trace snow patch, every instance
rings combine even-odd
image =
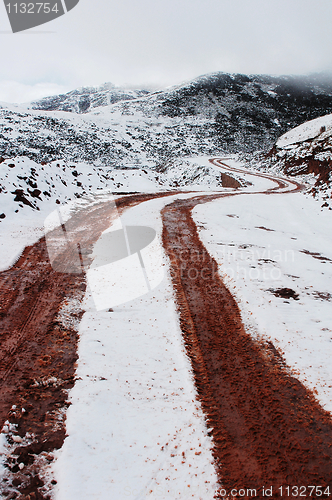
[[[306,122],[296,127],[289,131],[285,134],[280,137],[276,143],[277,148],[283,148],[290,145],[313,139],[322,133],[326,131],[326,132],[331,131],[332,127],[332,114],[329,114]]]

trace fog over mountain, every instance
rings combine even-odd
[[[217,73],[203,76],[185,84],[154,92],[144,89],[124,89],[108,83],[98,88],[81,88],[62,95],[48,97],[24,106],[2,104],[0,111],[0,151],[1,167],[0,190],[20,204],[38,209],[43,199],[65,200],[84,195],[94,189],[129,190],[132,183],[124,172],[131,170],[130,179],[135,171],[141,178],[142,190],[158,185],[166,188],[190,186],[199,183],[216,187],[222,185],[220,174],[211,168],[185,163],[185,158],[226,154],[243,154],[248,162],[259,151],[259,164],[251,160],[251,165],[272,169],[277,164],[280,172],[290,174],[312,174],[321,179],[319,158],[305,167],[301,159],[291,157],[289,146],[276,148],[278,138],[300,124],[332,112],[332,79],[323,75],[313,75],[304,77],[286,76],[281,77]],[[327,178],[325,174],[324,181],[314,185],[313,194],[326,188]],[[329,171],[330,157],[323,160]],[[11,171],[9,165],[21,165]],[[330,155],[329,142],[326,154]],[[305,143],[300,153],[309,145]]]
[[[332,80],[322,75],[302,77],[285,76],[281,77],[217,73],[200,77],[189,83],[156,92],[145,90],[127,90],[107,84],[97,89],[83,88],[64,95],[46,98],[25,107],[25,109],[4,104],[0,111],[1,157],[25,156],[36,161],[49,161],[60,159],[71,161],[85,161],[93,164],[116,167],[130,165],[156,165],[176,157],[203,154],[250,152],[270,149],[279,136],[288,130],[306,121],[332,112]]]

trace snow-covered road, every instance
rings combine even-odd
[[[165,270],[164,279],[144,295],[116,306],[97,311],[91,290],[87,289],[82,306],[85,311],[80,324],[76,381],[68,396],[71,404],[66,415],[67,436],[61,449],[55,452],[55,461],[41,471],[45,484],[56,500],[131,498],[137,500],[145,498],[178,499],[184,498],[213,499],[220,477],[213,461],[213,443],[196,389],[191,364],[184,345],[167,258],[164,252],[159,263]],[[201,239],[209,253],[217,261],[223,281],[237,300],[247,332],[255,339],[272,342],[301,382],[315,393],[322,406],[332,412],[332,384],[329,363],[332,352],[330,313],[332,296],[330,291],[332,255],[330,241],[331,213],[321,211],[317,203],[299,192],[300,186],[288,180],[280,180],[243,171],[234,160],[212,161],[216,169],[233,170],[253,184],[243,189],[224,189],[222,198],[197,205],[192,212]],[[160,249],[162,230],[161,210],[174,200],[195,197],[197,193],[180,194],[144,201],[121,214],[122,226],[147,226],[155,230]],[[8,453],[3,433],[3,454]],[[98,242],[93,256],[98,262]],[[282,290],[292,291],[289,297],[284,296]],[[106,231],[118,228],[117,222]],[[277,193],[271,197],[262,192]]]
[[[217,260],[222,278],[240,305],[242,316],[248,330],[270,341],[284,353],[285,360],[302,382],[317,394],[317,398],[327,410],[332,411],[332,375],[330,363],[332,355],[331,301],[332,263],[331,238],[332,216],[331,212],[321,210],[319,204],[312,199],[299,193],[274,196],[248,195],[231,197],[196,207],[193,212],[203,242],[209,252]],[[294,298],[274,295],[277,289],[289,289],[295,292]]]
[[[71,405],[67,413],[67,437],[54,465],[53,470],[58,483],[55,492],[56,500],[126,499],[160,498],[171,499],[178,498],[213,499],[217,478],[212,463],[211,442],[194,385],[190,363],[186,355],[177,316],[174,296],[169,276],[165,272],[165,278],[159,286],[142,297],[113,308],[113,312],[96,310],[91,294],[87,292],[83,306],[86,311],[80,324],[77,375],[79,379],[70,393]],[[160,240],[162,228],[160,212],[164,205],[171,202],[172,198],[151,200],[126,211],[121,219],[123,225],[146,225],[155,229]],[[163,264],[166,268],[167,262],[165,258]]]

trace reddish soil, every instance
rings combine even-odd
[[[316,159],[320,152],[323,154],[330,150],[329,138],[324,141],[319,143],[315,143],[315,140],[307,142],[307,154],[298,158],[296,156],[296,148],[294,143],[295,151],[288,151],[288,153],[283,161],[283,170],[286,175],[290,176],[294,176],[308,174],[313,174],[316,178],[315,186],[314,186],[313,191],[317,190],[324,184],[328,186],[331,184],[332,163],[331,159]],[[268,154],[267,157],[272,157],[276,162],[281,159],[277,156],[278,150],[275,145]]]
[[[48,452],[61,447],[65,436],[63,410],[67,405],[67,392],[74,385],[76,353],[78,338],[77,332],[74,325],[65,327],[57,317],[59,310],[71,299],[81,300],[86,287],[84,274],[67,274],[54,271],[50,264],[45,239],[43,238],[34,245],[26,248],[17,263],[10,269],[0,273],[0,430],[7,419],[11,424],[17,424],[17,436],[23,437],[28,432],[34,436],[28,445],[18,445],[6,465],[13,472],[4,481],[0,490],[4,499],[15,498],[37,499],[49,498],[43,491],[43,481],[38,475],[38,455],[43,453],[50,462],[53,457]],[[92,247],[102,232],[108,227],[116,215],[112,206],[104,202],[77,213],[65,226],[77,235],[77,240],[85,251],[85,258],[92,251]],[[175,193],[127,196],[116,200],[118,212],[154,197],[170,195]],[[62,256],[70,268],[74,256],[69,248]],[[83,312],[78,306],[75,314],[78,322]],[[19,464],[24,464],[24,468],[20,471]],[[8,442],[14,444],[10,436]]]
[[[214,440],[214,453],[221,485],[229,493],[232,488],[252,488],[257,490],[257,498],[262,496],[262,486],[273,487],[272,497],[277,499],[279,486],[331,486],[332,472],[332,424],[330,415],[323,410],[310,392],[295,379],[272,344],[259,344],[245,332],[237,304],[217,274],[217,264],[209,255],[200,241],[191,213],[193,206],[219,197],[241,194],[235,192],[225,195],[197,196],[189,200],[178,200],[162,210],[164,246],[170,258],[173,283],[176,291],[182,329],[188,353],[192,362],[197,388]],[[22,437],[28,432],[34,434],[30,444],[18,444],[6,465],[12,471],[2,489],[3,499],[15,498],[29,500],[50,498],[38,473],[38,459],[42,454],[47,462],[53,459],[51,452],[61,446],[65,437],[64,409],[67,405],[67,393],[74,383],[77,340],[75,325],[67,326],[57,317],[59,310],[72,298],[80,300],[85,290],[84,274],[65,274],[54,271],[49,263],[45,238],[26,249],[17,264],[7,271],[0,273],[0,374],[2,381],[0,392],[0,425],[7,420],[18,425],[16,435]],[[77,241],[85,251],[84,258],[88,257],[94,243],[111,222],[114,212],[106,203],[78,213],[69,223],[71,232],[77,232]],[[128,196],[116,201],[119,211],[151,198],[165,194]],[[70,269],[75,267],[75,259],[69,248],[63,256]],[[288,181],[276,180],[276,186],[266,191],[271,194],[287,186]],[[214,159],[213,164],[227,168],[220,160]],[[77,307],[77,321],[84,312]],[[288,191],[302,189],[298,183]],[[253,498],[252,494],[244,494],[242,498]]]
[[[299,183],[293,180],[291,182],[287,179],[283,179],[279,177],[278,178],[265,174],[245,171],[237,168],[231,167],[223,162],[228,159],[213,158],[208,161],[214,165],[222,169],[222,170],[226,169],[230,171],[248,175],[248,172],[251,176],[258,177],[267,179],[273,181],[276,185],[272,188],[267,189],[265,192],[266,193],[274,192],[287,187],[289,187],[288,192],[300,191],[305,188]],[[238,186],[229,186],[232,187],[240,187]]]
[[[171,273],[180,315],[180,322],[188,354],[191,360],[198,392],[214,441],[214,454],[221,486],[217,498],[227,497],[233,488],[241,490],[241,498],[281,498],[279,487],[283,486],[283,496],[320,497],[320,489],[312,491],[307,486],[323,486],[323,492],[328,485],[332,495],[332,422],[330,414],[324,411],[311,392],[295,378],[285,364],[281,355],[270,342],[264,344],[256,341],[245,331],[238,306],[217,273],[217,263],[207,252],[199,238],[195,224],[191,216],[191,211],[196,204],[207,202],[224,195],[215,195],[175,201],[163,208],[163,242],[171,264]],[[272,495],[263,495],[262,486],[272,488]],[[298,494],[294,488],[287,496],[286,486],[299,487]],[[298,184],[294,189],[302,189]],[[247,492],[249,488],[257,491]]]

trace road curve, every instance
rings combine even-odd
[[[192,207],[220,197],[254,193],[235,191],[210,195],[202,194],[186,200],[178,200],[163,209],[163,242],[171,263],[171,272],[179,309],[181,326],[194,371],[198,392],[208,421],[213,428],[214,452],[221,485],[228,489],[232,487],[257,487],[258,496],[261,485],[310,484],[331,484],[331,451],[327,443],[331,442],[332,432],[330,416],[322,410],[312,395],[295,379],[291,377],[273,345],[264,346],[254,343],[243,327],[237,304],[218,276],[216,263],[209,255],[200,241],[191,214]],[[26,248],[20,259],[11,269],[0,273],[0,378],[0,425],[7,419],[17,425],[18,434],[22,436],[31,431],[36,437],[30,446],[16,446],[17,460],[6,465],[15,473],[19,471],[18,463],[23,463],[29,476],[24,487],[16,486],[21,495],[39,494],[42,482],[34,465],[35,455],[61,447],[65,434],[65,423],[58,420],[55,410],[66,406],[67,390],[74,385],[77,339],[75,328],[65,328],[55,320],[58,311],[68,299],[82,297],[86,286],[84,276],[56,273],[49,264],[45,240],[41,240],[34,245]],[[78,234],[81,244],[84,237],[86,247],[91,248],[102,232],[111,224],[111,212],[104,203],[80,214],[72,222],[77,229],[84,226],[86,232]],[[266,194],[298,191],[302,187],[295,182],[251,173],[272,180],[276,186],[267,190]],[[118,211],[155,197],[176,194],[169,193],[127,196],[117,201]],[[246,173],[239,169],[232,169],[220,159],[215,158],[210,161],[220,168]],[[58,382],[50,382],[55,375]],[[78,309],[77,318],[83,313]]]
[[[275,192],[280,192],[281,188],[285,192],[290,193],[304,190],[304,185],[296,181],[285,178],[262,173],[254,172],[238,168],[232,167],[226,164],[227,158],[213,158],[208,161],[215,166],[224,170],[229,170],[229,171],[266,179],[274,182],[277,185],[273,188],[270,188],[264,191],[264,194]],[[263,192],[255,192],[258,194],[262,194]]]
[[[171,276],[176,294],[181,326],[187,351],[191,361],[198,393],[214,440],[214,453],[220,484],[220,498],[226,497],[234,489],[241,492],[242,498],[264,498],[263,487],[272,487],[272,498],[279,498],[286,492],[285,487],[302,487],[301,496],[309,495],[308,485],[329,487],[332,494],[332,422],[330,414],[323,410],[312,393],[294,377],[271,342],[259,343],[245,331],[237,304],[218,274],[216,261],[209,255],[199,237],[190,211],[198,204],[208,202],[221,197],[241,195],[245,192],[198,196],[190,199],[173,201],[162,210],[163,228],[163,244],[170,261]],[[263,174],[252,174],[272,180],[276,186],[259,193],[269,195],[287,191],[291,193],[301,190],[301,185],[287,179],[276,179]],[[212,159],[215,165],[233,170],[218,159]],[[310,496],[319,497],[320,490],[314,490]]]

